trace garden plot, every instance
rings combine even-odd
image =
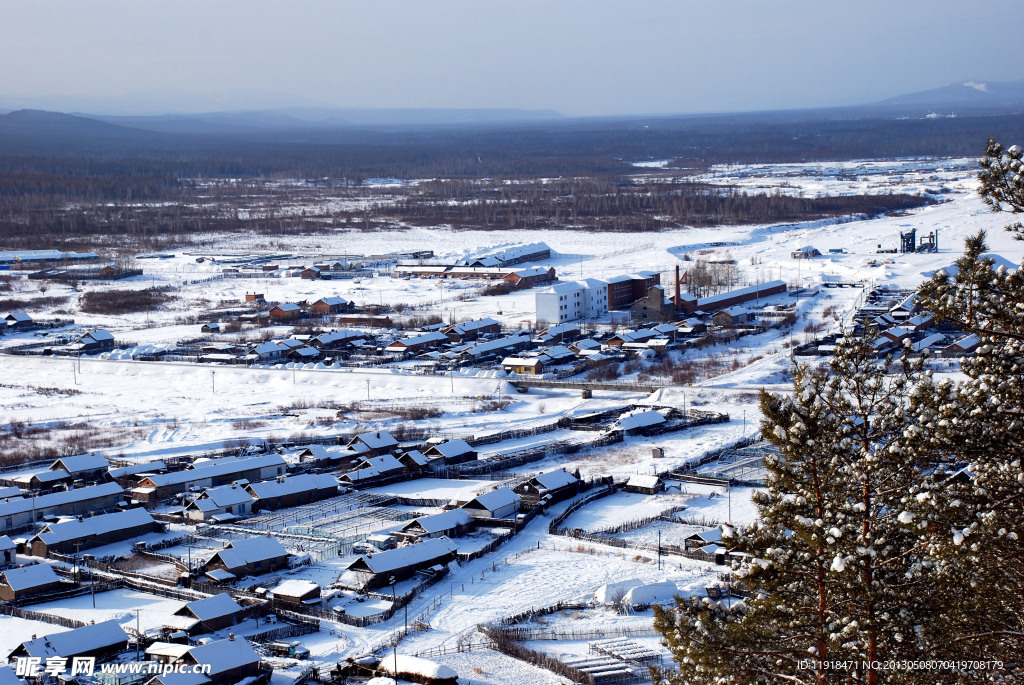
[[[683,494],[688,497],[685,510],[674,515],[689,521],[706,521],[711,525],[728,521],[738,525],[753,523],[757,518],[757,510],[751,497],[759,488],[740,486],[729,488],[717,486],[674,481],[669,481],[670,486],[677,485]]]
[[[95,594],[95,608],[92,595],[83,595],[40,604],[32,605],[31,610],[82,621],[99,623],[111,619],[115,619],[126,627],[134,628],[138,624],[142,631],[157,630],[163,627],[169,617],[186,603],[181,600],[161,597],[132,590],[120,589]]]
[[[432,655],[428,657],[431,661],[450,667],[460,674],[460,681],[474,685],[568,685],[571,681],[546,670],[490,649],[475,649],[470,652],[451,652],[441,655]],[[483,636],[475,637],[481,640]]]
[[[633,542],[651,545],[658,545],[659,539],[662,545],[683,547],[685,538],[690,535],[706,530],[704,527],[685,524],[681,521],[677,522],[658,520],[649,524],[622,532],[610,533],[612,536]],[[684,515],[688,512],[684,511],[679,514]]]
[[[597,500],[584,507],[569,517],[562,526],[566,528],[577,528],[590,532],[603,531],[630,521],[635,521],[656,516],[674,507],[681,507],[688,504],[688,498],[679,494],[666,494],[648,495],[636,493],[619,492]]]
[[[450,501],[452,500],[467,501],[471,500],[481,493],[499,486],[500,482],[489,480],[454,480],[431,478],[423,478],[414,480],[399,482],[370,489],[365,492],[399,496],[413,499]]]

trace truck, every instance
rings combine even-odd
[[[301,645],[298,641],[276,641],[265,644],[265,646],[272,655],[300,659],[305,659],[309,658],[310,654],[309,650]]]

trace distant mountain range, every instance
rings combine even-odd
[[[722,126],[764,124],[871,119],[921,119],[931,116],[1011,116],[1024,113],[1024,80],[1009,82],[968,82],[910,94],[855,107],[701,115],[568,118],[552,110],[494,109],[363,109],[308,106],[247,111],[229,111],[187,114],[117,116],[24,109],[15,111],[0,110],[0,152],[11,154],[90,154],[94,152],[166,152],[208,147],[214,141],[241,141],[296,144],[391,142],[395,132],[459,132],[467,130],[520,130],[544,127],[554,130],[580,129],[624,131],[651,126],[675,128],[713,121]]]

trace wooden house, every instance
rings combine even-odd
[[[626,483],[625,490],[628,492],[651,495],[656,494],[664,489],[664,482],[656,475],[649,475],[633,474]]]
[[[182,664],[195,666],[206,665],[210,670],[203,673],[212,685],[231,685],[247,679],[269,678],[270,668],[262,665],[260,657],[246,639],[235,639],[232,634],[228,639],[215,641],[191,647],[181,656]]]
[[[428,458],[441,460],[444,464],[449,465],[457,464],[475,460],[479,457],[477,451],[464,440],[460,439],[456,439],[431,446],[423,453]]]
[[[449,337],[440,331],[433,331],[414,336],[400,339],[389,344],[384,350],[388,354],[401,358],[405,358],[418,355],[450,343]]]
[[[520,496],[507,487],[501,487],[489,492],[479,495],[461,507],[474,518],[481,518],[500,519],[514,517],[518,512]]]
[[[475,521],[465,509],[453,509],[436,514],[417,518],[403,525],[395,534],[400,540],[415,542],[442,536],[449,537],[457,537],[471,530]]]
[[[113,335],[109,332],[105,330],[96,330],[82,336],[78,339],[77,344],[80,352],[84,354],[93,354],[113,349],[115,340]]]
[[[336,314],[343,312],[350,311],[352,307],[352,303],[343,297],[337,296],[332,296],[319,299],[310,306],[311,313],[320,316]]]
[[[44,664],[48,658],[62,657],[69,660],[75,657],[95,657],[101,660],[114,655],[127,648],[128,636],[116,618],[101,622],[84,626],[63,632],[46,635],[23,642],[10,653],[8,658],[27,657],[40,658]]]
[[[303,270],[300,273],[300,277],[304,279],[308,279],[315,280],[321,278],[321,269],[314,266],[303,268]]]
[[[418,450],[411,450],[401,455],[398,459],[405,468],[406,471],[413,473],[422,471],[426,469],[429,463],[429,458]]]
[[[221,324],[218,322],[208,322],[210,323],[203,324],[201,328],[202,333],[221,333]]]
[[[687,536],[684,540],[684,547],[688,550],[696,549],[711,544],[721,545],[722,541],[722,531],[718,528],[714,528]]]
[[[544,364],[542,359],[535,358],[508,357],[502,360],[501,365],[504,371],[508,373],[515,373],[519,375],[536,375],[544,373]]]
[[[66,554],[144,535],[148,533],[163,531],[163,526],[152,517],[144,508],[139,507],[112,513],[48,524],[36,535],[30,539],[29,546],[33,555],[44,557],[51,552]]]
[[[0,568],[6,568],[16,563],[17,559],[17,546],[8,535],[0,535]]]
[[[477,338],[486,334],[495,334],[500,333],[501,328],[500,323],[490,317],[477,320],[464,322],[448,326],[442,330],[449,339],[454,343],[463,343]]]
[[[745,307],[739,306],[733,306],[721,310],[712,314],[712,323],[717,326],[724,327],[732,327],[748,323],[755,318],[753,313]]]
[[[407,578],[422,570],[445,565],[455,558],[457,547],[452,541],[444,537],[439,537],[373,554],[361,556],[346,567],[338,582],[340,585],[365,590],[379,588]]]
[[[317,584],[310,581],[295,579],[289,579],[269,590],[275,600],[288,603],[308,605],[320,603],[321,599],[321,587]]]
[[[33,327],[34,323],[30,315],[24,312],[12,312],[4,317],[8,331],[14,331],[25,330]]]
[[[66,485],[71,483],[71,476],[67,471],[61,470],[47,470],[35,473],[23,475],[13,478],[11,482],[15,483],[21,490],[28,491],[47,491],[52,490],[59,485]]]
[[[185,604],[172,615],[164,627],[174,631],[181,630],[191,636],[218,631],[234,625],[241,621],[243,608],[227,593],[213,595],[203,599],[192,601]]]
[[[132,498],[146,505],[153,505],[190,490],[195,491],[243,480],[253,482],[284,475],[287,466],[282,456],[275,454],[266,454],[249,457],[226,457],[214,460],[197,460],[186,469],[162,474],[148,475],[139,479],[137,487],[132,490]]]
[[[269,310],[268,315],[271,320],[284,321],[296,319],[302,315],[302,307],[296,303],[285,303],[273,307]]]
[[[399,443],[387,430],[358,434],[349,442],[348,447],[354,451],[361,452],[368,456],[376,456],[384,454],[390,454],[394,449],[398,447]]]
[[[81,480],[90,481],[105,480],[111,463],[103,456],[94,452],[59,458],[50,466],[50,470],[62,470],[70,474],[73,481]]]
[[[123,498],[125,491],[116,483],[104,483],[98,485],[79,488],[26,498],[9,498],[0,502],[0,531],[11,531],[42,520],[47,516],[73,516],[107,510],[115,507]]]
[[[207,488],[194,500],[185,507],[185,516],[194,521],[208,521],[212,520],[225,521],[250,515],[253,511],[255,500],[246,487],[249,482],[243,479],[230,484]]]
[[[217,552],[202,566],[205,573],[222,570],[236,577],[266,573],[287,567],[289,554],[276,538],[268,535],[230,541],[227,546]]]
[[[539,474],[515,486],[512,490],[521,496],[543,497],[547,496],[556,500],[564,496],[577,493],[581,481],[575,476],[564,469],[560,469]]]
[[[522,288],[530,288],[536,285],[553,281],[556,279],[556,270],[552,267],[529,267],[531,268],[517,269],[508,274],[503,277],[503,282]]]
[[[69,589],[73,586],[61,580],[49,564],[36,564],[17,568],[10,568],[0,573],[0,600],[10,601],[19,600],[30,596],[55,592],[65,587]]]
[[[255,499],[254,507],[258,510],[275,510],[280,508],[298,506],[338,495],[339,484],[336,478],[329,474],[307,474],[281,476],[276,479],[247,484],[245,488]]]

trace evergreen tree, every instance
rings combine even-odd
[[[705,598],[680,598],[673,610],[655,612],[655,627],[662,633],[681,668],[677,683],[879,683],[914,682],[914,673],[889,671],[861,664],[896,659],[914,659],[932,648],[932,574],[915,573],[922,541],[907,523],[910,516],[903,504],[928,468],[914,458],[925,434],[916,423],[915,403],[932,394],[931,381],[919,366],[876,360],[868,347],[857,341],[841,347],[826,370],[796,366],[793,398],[762,393],[763,434],[780,449],[780,456],[766,458],[766,493],[754,495],[760,521],[744,530],[725,529],[724,543],[747,555],[734,573],[751,596],[732,608]],[[856,663],[847,668],[833,669],[836,660]]]

